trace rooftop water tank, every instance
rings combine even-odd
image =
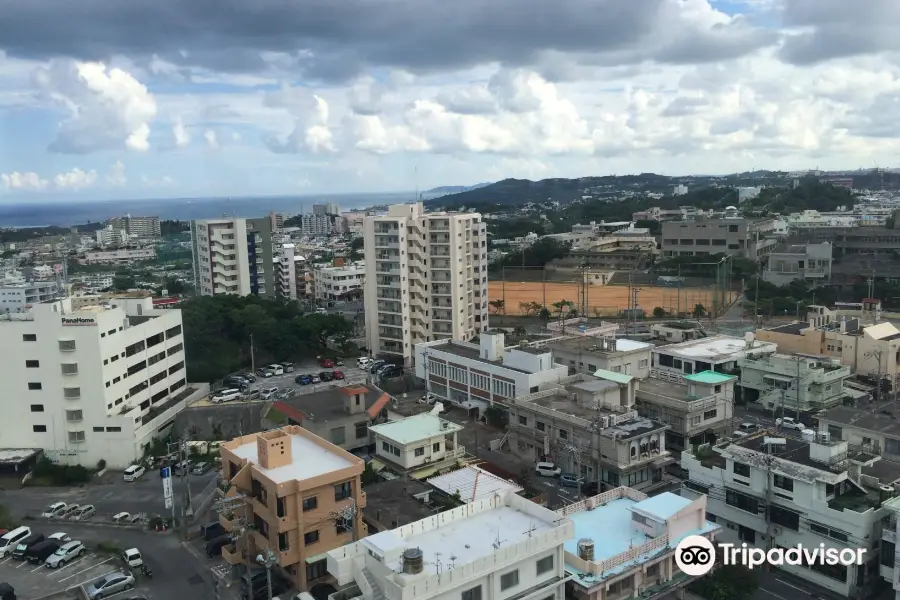
[[[815,430],[806,429],[801,432],[802,439],[806,442],[814,442],[816,438],[816,434]]]

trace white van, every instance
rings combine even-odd
[[[21,540],[31,535],[31,531],[30,527],[25,526],[21,526],[4,534],[0,540],[0,558],[4,558],[12,553]]]
[[[373,360],[368,357],[362,356],[364,357],[359,357],[357,360],[357,367],[361,369],[365,369],[372,361]]]
[[[142,476],[145,472],[145,467],[138,465],[130,465],[124,472],[123,477],[124,481],[129,482],[135,481]]]
[[[537,462],[535,468],[536,475],[547,477],[559,477],[561,474],[561,468],[550,462]]]
[[[44,511],[41,516],[45,518],[56,518],[60,517],[67,507],[67,503],[63,502],[56,502],[46,507]]]
[[[242,391],[235,389],[225,389],[217,392],[211,397],[210,401],[213,403],[217,403],[228,402],[242,398]]]
[[[95,513],[95,507],[92,505],[87,505],[81,507],[74,513],[70,517],[70,519],[78,521],[83,521],[88,519],[92,517]]]

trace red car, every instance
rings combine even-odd
[[[333,368],[334,366],[334,362],[330,359],[322,359],[319,363],[321,367],[328,368]]]
[[[332,374],[334,379],[337,380],[341,380],[345,379],[345,375],[340,371],[339,370],[335,370]]]

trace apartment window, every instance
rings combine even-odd
[[[527,416],[520,415],[519,417],[518,415],[518,421],[520,425],[527,425]]]
[[[329,434],[330,440],[333,444],[338,445],[343,445],[345,442],[345,428],[344,426],[331,429]]]
[[[435,444],[434,442],[432,449],[434,453],[437,453],[441,451],[441,446],[440,442],[436,442]]]
[[[177,325],[165,331],[166,339],[169,339],[180,334],[182,330],[181,325]]]
[[[29,382],[28,385],[28,389],[31,390],[41,390],[43,385],[39,382]]]
[[[588,364],[588,367],[589,371],[594,372],[598,370],[596,366],[597,365]]]
[[[304,544],[307,546],[315,543],[319,541],[319,534],[318,529],[314,531],[304,533]]]
[[[702,419],[707,420],[716,418],[717,414],[717,409],[711,409],[713,410],[705,411]]]
[[[174,354],[183,350],[183,343],[179,343],[169,348],[168,348],[166,352],[167,356],[171,356]]]
[[[305,512],[316,509],[317,507],[317,497],[313,496],[315,497],[304,498],[302,504],[302,510]]]
[[[461,600],[482,600],[482,590],[480,585],[473,588],[463,591],[461,595]]]
[[[45,432],[48,430],[47,429],[46,425],[34,425],[33,428],[33,432]]]
[[[769,517],[772,522],[795,531],[799,531],[800,514],[774,504],[769,506]]]
[[[741,463],[735,462],[733,464],[733,473],[740,476],[745,477],[750,477],[750,466]]]
[[[26,360],[25,363],[26,368],[39,368],[40,365],[39,360]]]
[[[726,490],[726,504],[753,514],[758,514],[759,510],[759,500],[754,497],[731,490]]]
[[[840,541],[847,542],[848,540],[848,535],[841,531],[832,529],[814,522],[809,522],[810,530],[815,533],[829,537]]]
[[[729,225],[729,233],[737,233],[738,231],[738,226],[736,225]]]
[[[32,404],[30,407],[31,412],[44,412],[44,406],[40,404]]]
[[[323,559],[311,564],[306,565],[307,582],[309,582],[327,575],[327,560]]]
[[[289,548],[289,537],[287,533],[279,533],[278,536],[279,550],[283,552],[287,551]]]
[[[639,361],[639,368],[643,369],[648,367],[648,361],[647,359],[643,359]]]
[[[517,569],[501,575],[500,582],[501,591],[505,590],[518,585],[519,581],[519,573]]]
[[[414,456],[417,457],[424,456],[425,452],[425,448],[423,447],[419,447],[414,450]]]
[[[612,596],[627,592],[631,590],[633,585],[633,575],[618,581],[614,583],[610,584],[609,589],[608,596]]]
[[[100,427],[96,426],[92,428],[93,433],[94,432],[104,432],[104,427]]]
[[[567,430],[561,429],[559,429],[559,438],[564,440],[568,439],[568,434]]]
[[[536,421],[535,426],[537,430],[541,431],[545,431],[546,426],[545,426],[544,422]]]
[[[69,422],[79,422],[83,420],[83,412],[80,410],[66,410],[66,420]]]
[[[714,389],[714,392],[717,393],[721,393],[722,390],[722,386],[720,385],[716,385]]]
[[[334,486],[335,494],[335,501],[339,501],[348,498],[352,495],[352,486],[350,481],[348,481]]]
[[[82,431],[69,431],[68,434],[68,438],[70,443],[83,443],[85,440],[85,433]]]
[[[709,487],[692,481],[687,480],[683,482],[683,486],[693,491],[708,495],[710,489]]]
[[[781,475],[775,474],[774,477],[774,486],[787,491],[793,492],[793,479]]]
[[[76,350],[76,342],[73,340],[60,340],[58,343],[59,351],[72,351]]]
[[[121,432],[121,427],[106,427],[106,432]]]
[[[23,334],[22,337],[23,342],[36,342],[37,340],[36,334]]]
[[[78,374],[78,363],[62,363],[61,366],[61,373],[64,375],[73,375]]]
[[[363,422],[359,422],[355,424],[355,435],[356,439],[366,438],[368,435],[368,422],[364,421]]]
[[[536,564],[536,571],[538,576],[551,571],[554,569],[554,555],[549,555],[538,560]]]

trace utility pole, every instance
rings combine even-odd
[[[765,466],[766,468],[766,504],[765,509],[766,533],[766,548],[767,552],[774,548],[773,532],[774,528],[771,521],[770,508],[773,504],[773,471],[774,457],[771,453],[771,445],[766,444]]]
[[[267,549],[262,553],[256,556],[256,562],[266,569],[268,600],[273,600],[271,573],[271,569],[277,562],[277,557],[271,549]]]
[[[250,336],[250,343],[251,365],[251,374],[255,374],[256,370],[255,363],[255,353],[253,339],[253,335],[251,332]]]
[[[331,513],[330,518],[337,523],[343,522],[345,525],[349,522],[351,531],[352,541],[357,542],[359,538],[357,527],[357,520],[360,515],[355,496],[351,496],[351,500],[350,504]]]
[[[796,383],[797,388],[796,391],[796,407],[795,416],[798,424],[801,422],[800,418],[801,388],[801,359],[799,356],[795,356],[794,360],[795,360],[797,368]]]

